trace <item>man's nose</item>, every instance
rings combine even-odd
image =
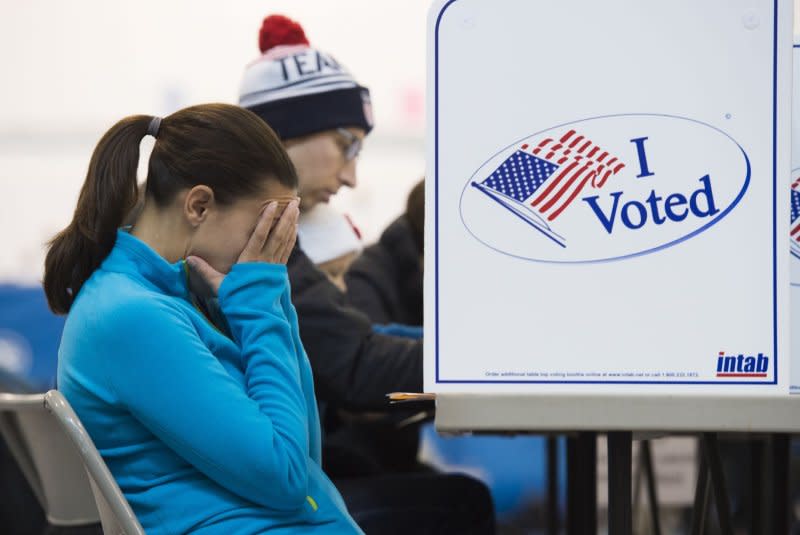
[[[357,180],[356,167],[357,158],[353,158],[353,159],[347,162],[342,169],[339,174],[339,179],[342,184],[351,188],[355,188],[357,184]]]

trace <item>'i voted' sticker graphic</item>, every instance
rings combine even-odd
[[[653,114],[633,114],[598,117],[573,122],[535,133],[506,147],[491,157],[469,178],[462,193],[460,207],[462,220],[470,233],[488,247],[519,258],[547,262],[572,263],[617,260],[654,252],[676,245],[701,233],[724,218],[741,201],[747,190],[750,178],[750,163],[746,152],[732,137],[715,127],[688,118]],[[800,195],[798,191],[798,214],[800,210]]]

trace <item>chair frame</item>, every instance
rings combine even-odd
[[[64,527],[97,524],[100,520],[94,496],[91,491],[88,475],[83,467],[81,458],[70,440],[53,424],[52,417],[44,408],[44,394],[23,394],[2,392],[0,396],[0,434],[42,508],[50,525]]]
[[[105,534],[145,535],[144,531],[126,499],[81,422],[63,395],[55,389],[44,394],[44,406],[55,418],[62,429],[79,451],[85,469],[89,476],[89,480],[100,515]]]

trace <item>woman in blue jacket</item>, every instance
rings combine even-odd
[[[102,137],[93,154],[72,222],[52,240],[47,256],[44,284],[51,309],[68,315],[59,352],[58,386],[77,412],[148,534],[359,533],[336,489],[321,470],[319,420],[308,359],[301,344],[285,264],[295,242],[298,213],[296,172],[273,131],[257,115],[236,106],[213,104],[187,108],[162,119],[138,115],[121,120]],[[136,173],[141,139],[148,134],[156,138],[149,164],[143,207],[132,228],[119,228],[137,201]],[[199,297],[217,298],[224,317],[211,322]]]

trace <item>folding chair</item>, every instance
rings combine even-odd
[[[50,525],[60,527],[88,525],[100,522],[98,511],[81,458],[70,440],[59,428],[44,408],[44,394],[22,394],[0,393],[0,433],[43,509]]]
[[[44,406],[53,416],[76,449],[88,476],[105,535],[145,535],[145,533],[120,489],[82,424],[67,401],[59,391],[51,390],[44,395]]]

